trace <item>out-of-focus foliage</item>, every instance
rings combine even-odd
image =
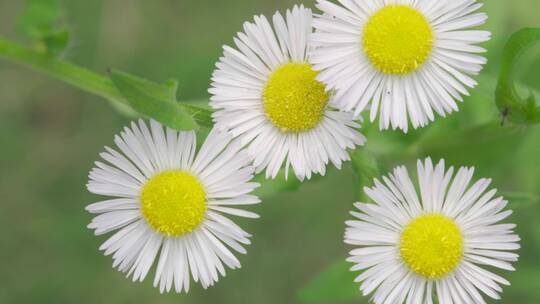
[[[343,243],[343,229],[353,202],[361,199],[361,187],[370,185],[372,176],[385,174],[396,165],[414,166],[417,158],[445,158],[450,166],[476,166],[475,178],[491,177],[500,194],[507,198],[515,212],[510,220],[518,224],[517,231],[523,240],[516,272],[502,274],[513,283],[504,289],[502,303],[540,304],[540,292],[537,286],[540,279],[540,170],[537,164],[540,153],[540,128],[537,124],[519,125],[510,120],[501,127],[501,115],[495,102],[496,85],[502,65],[503,49],[512,33],[524,27],[540,27],[537,0],[485,1],[485,10],[490,18],[485,28],[493,32],[493,39],[487,44],[489,63],[478,79],[479,85],[460,107],[460,111],[407,135],[390,131],[380,132],[376,123],[365,122],[362,130],[369,139],[366,147],[352,153],[352,162],[346,163],[342,170],[329,169],[326,177],[302,184],[290,176],[286,181],[283,174],[257,190],[263,201],[256,211],[263,217],[257,221],[239,221],[254,237],[246,256],[241,257],[242,269],[228,272],[226,277],[208,291],[196,285],[188,295],[160,295],[149,281],[133,283],[111,267],[111,258],[102,256],[97,248],[106,238],[93,236],[85,227],[90,219],[83,207],[97,199],[85,191],[86,175],[104,145],[111,145],[113,135],[130,121],[112,110],[108,104],[97,102],[102,98],[86,94],[25,69],[0,60],[0,194],[0,237],[2,244],[0,255],[0,303],[116,303],[185,303],[250,303],[263,304],[286,303],[363,303],[370,299],[361,295],[343,259],[351,248]],[[32,0],[25,9],[23,1],[0,1],[0,35],[18,39],[13,28],[16,16],[23,16],[18,27],[36,46],[38,51],[50,55],[64,54],[69,61],[105,75],[110,68],[126,70],[163,84],[170,77],[177,79],[181,100],[208,100],[207,90],[215,63],[222,52],[221,45],[230,43],[245,21],[260,13],[270,16],[278,9],[282,11],[298,2],[294,0],[166,1],[96,0],[59,0],[63,8],[49,13],[38,7],[57,2],[50,0]],[[520,59],[513,78],[526,92],[540,90],[538,48],[532,47]],[[67,20],[72,38],[66,55],[64,43],[47,47],[45,36],[65,28]],[[201,125],[209,118],[209,112],[200,112],[200,103],[181,103],[182,107]],[[150,94],[159,99],[176,100],[173,82]],[[126,98],[108,77],[104,76],[96,84],[112,89],[107,97]],[[37,7],[34,17],[28,17],[31,3]],[[198,133],[202,136],[208,130],[202,127]],[[304,1],[305,5],[312,6],[313,1]]]
[[[299,297],[302,301],[312,303],[318,303],[322,302],[333,303],[337,301],[346,301],[355,299],[357,304],[368,303],[368,299],[362,299],[359,295],[360,292],[353,282],[356,276],[355,274],[349,271],[351,264],[347,263],[343,257],[342,259],[338,261],[330,266],[311,282],[300,292]]]
[[[268,198],[279,193],[290,192],[295,191],[299,189],[302,183],[293,175],[286,176],[284,170],[281,170],[277,177],[272,180],[267,180],[264,172],[258,175],[254,179],[254,181],[262,185],[258,188],[255,193],[258,196],[262,198]]]
[[[525,28],[513,34],[510,38],[504,49],[501,65],[499,80],[496,91],[496,101],[504,120],[507,118],[512,122],[523,124],[540,123],[540,108],[531,89],[528,98],[521,97],[516,86],[515,72],[517,63],[524,53],[540,40],[540,28]]]
[[[64,50],[68,43],[69,37],[66,27],[57,25],[62,14],[59,2],[54,0],[29,0],[24,11],[19,20],[19,28],[37,44],[37,48],[28,48],[0,37],[0,55],[8,60],[29,66],[48,75],[64,81],[79,88],[107,99],[119,112],[131,114],[134,110],[141,115],[155,119],[167,126],[179,130],[191,130],[198,129],[198,122],[208,127],[212,126],[211,112],[206,108],[202,108],[188,103],[184,104],[177,103],[176,96],[179,82],[171,79],[164,84],[155,83],[114,69],[111,73],[110,79],[79,66],[54,57]]]
[[[69,42],[69,32],[67,27],[63,21],[63,11],[59,0],[26,0],[26,8],[23,12],[19,20],[18,27],[19,31],[31,39],[36,41],[38,49],[46,52],[51,55],[56,56],[61,54],[66,48]]]
[[[380,174],[379,163],[377,159],[373,155],[367,148],[363,149],[357,149],[351,152],[351,156],[352,166],[357,182],[356,186],[358,193],[358,199],[363,202],[367,202],[368,198],[364,193],[363,188],[371,186],[374,178],[378,178]]]
[[[540,203],[540,196],[534,193],[516,192],[504,192],[499,194],[509,201],[509,207],[513,209],[517,209],[526,208],[531,207],[536,204]]]

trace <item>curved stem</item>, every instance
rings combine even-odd
[[[110,78],[93,72],[87,69],[53,57],[46,53],[24,47],[0,37],[0,56],[12,62],[32,68],[50,76],[65,82],[84,91],[97,95],[109,101],[111,105],[124,114],[132,117],[140,115],[130,107],[127,101],[118,90]],[[186,111],[194,117],[196,121],[206,126],[210,127],[208,114],[207,110],[191,104],[182,104]]]

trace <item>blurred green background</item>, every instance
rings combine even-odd
[[[106,237],[96,237],[85,228],[91,217],[83,208],[100,198],[85,192],[86,176],[104,145],[111,145],[113,136],[128,120],[117,113],[103,100],[22,67],[0,59],[0,303],[141,303],[154,304],[177,303],[306,303],[317,302],[336,303],[335,294],[343,292],[343,303],[367,303],[367,298],[348,300],[351,287],[348,276],[330,274],[331,282],[320,281],[299,296],[299,292],[330,265],[346,256],[348,249],[342,242],[344,223],[364,181],[354,174],[349,163],[340,171],[331,168],[327,176],[302,185],[297,191],[264,197],[264,204],[253,209],[263,217],[256,221],[240,221],[254,236],[248,255],[241,257],[243,269],[231,272],[214,287],[206,291],[196,285],[188,295],[160,295],[148,279],[142,283],[133,283],[111,268],[111,258],[103,256],[97,249]],[[413,167],[416,158],[430,155],[435,159],[444,157],[451,166],[472,165],[477,166],[476,177],[492,177],[494,186],[510,199],[515,212],[511,220],[517,223],[523,246],[517,272],[505,275],[513,284],[505,288],[502,303],[536,304],[540,299],[540,126],[501,126],[493,96],[502,47],[512,32],[526,26],[540,26],[540,3],[536,0],[489,0],[484,7],[491,18],[485,27],[493,32],[493,40],[487,44],[489,64],[479,79],[480,85],[461,107],[460,112],[406,136],[396,132],[380,132],[369,123],[363,128],[369,139],[367,149],[360,152],[377,160],[382,173],[403,162]],[[172,77],[180,80],[180,99],[205,99],[214,64],[220,55],[222,45],[230,43],[244,21],[259,13],[270,15],[276,10],[282,11],[297,2],[290,0],[64,0],[65,15],[72,37],[66,59],[101,73],[110,68],[120,69],[160,82]],[[15,29],[16,19],[24,7],[24,0],[0,0],[0,35],[23,42]],[[538,46],[524,57],[519,66],[520,81],[531,89],[540,90]],[[304,1],[305,5],[312,6],[312,1]]]

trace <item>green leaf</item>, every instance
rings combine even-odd
[[[206,106],[200,106],[182,102],[181,104],[184,109],[193,116],[198,124],[211,128],[213,127],[213,122],[212,113],[213,113],[211,109],[207,109]]]
[[[380,173],[379,166],[377,161],[373,155],[365,149],[361,148],[357,149],[351,153],[352,165],[353,170],[357,181],[357,185],[356,189],[358,193],[357,197],[363,202],[367,202],[369,198],[365,194],[363,190],[364,187],[371,185],[371,184],[375,178],[379,177]]]
[[[504,48],[500,75],[496,91],[496,103],[504,119],[507,119],[512,122],[520,124],[530,124],[540,122],[540,109],[533,94],[529,92],[529,96],[525,98],[521,97],[516,87],[515,72],[517,64],[522,55],[531,47],[540,40],[540,28],[525,28],[518,31],[512,35]]]
[[[131,104],[124,95],[134,92],[121,92],[111,78],[100,75],[82,67],[73,64],[59,58],[55,58],[49,54],[35,49],[22,46],[0,37],[0,58],[35,69],[85,91],[99,96],[108,100],[113,107],[129,117],[137,117],[139,113],[133,109]],[[135,87],[139,85],[153,93],[145,95],[158,95],[155,99],[174,102],[173,108],[179,107],[192,116],[199,125],[213,128],[212,112],[206,101],[197,101],[190,103],[175,103],[175,98],[177,86],[177,82],[173,80],[168,81],[163,85],[156,84],[143,79],[127,75],[123,75],[125,76],[122,82],[135,83]]]
[[[509,201],[509,208],[515,209],[518,208],[525,208],[530,207],[536,205],[540,203],[540,196],[534,193],[520,192],[501,192],[501,196],[505,197],[505,200]]]
[[[112,71],[111,78],[117,88],[135,110],[144,115],[153,118],[171,128],[178,130],[192,130],[198,128],[198,124],[190,114],[186,112],[184,107],[172,98],[173,94],[176,95],[176,86],[166,85],[160,85],[141,78],[137,77],[118,71]]]
[[[169,80],[163,84],[156,83],[151,81],[122,72],[116,71],[111,72],[114,78],[114,74],[119,75],[123,78],[126,79],[146,93],[146,94],[154,97],[158,99],[172,103],[177,103],[176,98],[178,83],[176,80]]]
[[[344,301],[354,301],[359,304],[368,302],[367,298],[363,301],[358,287],[354,282],[356,275],[349,270],[351,265],[343,259],[331,265],[320,273],[317,277],[310,282],[300,291],[299,296],[300,300],[305,303],[333,303]]]
[[[40,39],[51,34],[55,29],[56,24],[62,16],[63,14],[58,0],[27,0],[25,9],[20,17],[18,24],[18,30],[29,37],[36,39]]]
[[[42,39],[42,41],[47,52],[53,56],[58,56],[62,54],[68,46],[69,40],[69,33],[66,29],[62,29],[47,36]]]
[[[18,30],[23,34],[36,41],[38,48],[47,53],[53,56],[58,56],[65,50],[69,42],[69,33],[66,26],[62,23],[63,13],[61,6],[58,0],[27,0],[25,9],[18,22]]]

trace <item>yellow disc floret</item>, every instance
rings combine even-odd
[[[423,64],[428,58],[433,48],[434,36],[431,26],[423,14],[411,7],[406,5],[387,5],[369,18],[364,29],[363,36],[363,45],[364,51],[371,62],[379,71],[388,74],[407,74],[413,72]]]
[[[460,262],[463,255],[463,237],[458,227],[454,221],[441,215],[433,214],[420,216],[408,224],[401,235],[400,244],[400,255],[407,266],[413,271],[418,274],[431,279],[436,279],[444,277],[452,271]]]
[[[202,223],[206,209],[206,195],[203,186],[196,177],[186,172],[180,171],[165,171],[155,176],[148,181],[142,189],[141,198],[141,210],[144,217],[151,226],[160,233],[167,236],[181,236],[192,231]]]
[[[312,69],[311,65],[306,63],[288,63],[275,70],[270,76],[263,92],[264,106],[264,110],[268,118],[273,124],[284,132],[300,132],[312,129],[319,123],[323,116],[325,108],[329,99],[329,95],[325,90],[325,85],[315,79],[318,73]]]

